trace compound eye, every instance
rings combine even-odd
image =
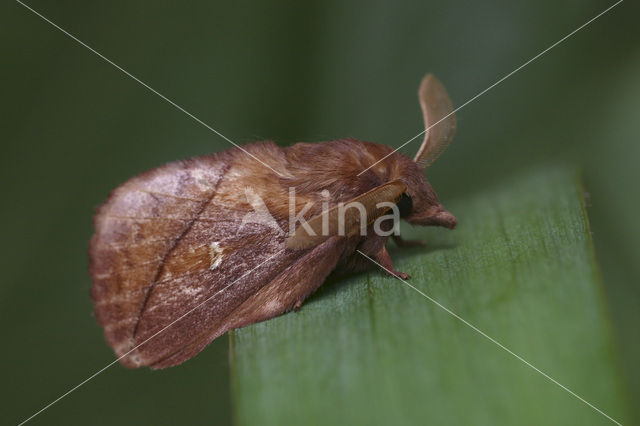
[[[397,203],[398,209],[399,209],[400,217],[405,217],[409,216],[412,212],[413,206],[412,198],[405,193],[403,193],[400,199]]]

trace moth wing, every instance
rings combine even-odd
[[[456,128],[456,119],[450,98],[441,82],[433,74],[428,74],[423,78],[418,91],[419,100],[422,109],[425,126],[424,140],[414,160],[423,169],[429,166],[443,153],[450,143],[454,136]]]
[[[183,347],[175,353],[154,363],[151,368],[164,368],[178,364],[195,355],[216,338],[231,329],[241,327],[278,316],[298,306],[321,285],[329,274],[336,266],[345,248],[346,242],[345,238],[333,237],[296,259],[280,273],[239,305],[224,319],[201,331],[197,337],[193,338],[190,344]]]
[[[245,176],[255,176],[255,170],[249,169],[245,157],[238,161],[227,151],[221,154],[168,164],[132,179],[117,188],[99,209],[95,217],[95,232],[90,245],[90,273],[94,282],[91,292],[96,318],[104,330],[105,337],[123,365],[130,367],[151,366],[192,344],[202,333],[228,316],[241,304],[305,253],[285,249],[285,231],[254,223],[242,224],[243,216],[251,209],[242,190]]]
[[[372,223],[377,218],[384,214],[389,208],[388,206],[378,207],[381,202],[396,202],[406,190],[406,185],[400,181],[393,181],[377,187],[349,201],[342,206],[338,205],[326,210],[310,219],[304,224],[300,225],[286,241],[287,247],[297,249],[305,249],[316,246],[329,238],[340,234],[349,236],[357,232],[360,228],[361,212],[356,206],[362,206],[368,223]],[[324,233],[322,227],[326,228]]]

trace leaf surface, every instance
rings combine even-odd
[[[403,228],[403,237],[427,239],[428,248],[391,249],[396,268],[413,276],[408,282],[433,299],[429,300],[397,279],[388,277],[376,269],[369,273],[331,279],[298,311],[235,331],[232,335],[232,380],[236,422],[241,425],[340,424],[414,425],[419,424],[613,424],[610,420],[462,321],[468,322],[620,423],[628,420],[628,408],[616,363],[617,355],[597,268],[579,180],[573,169],[542,168],[461,200],[444,203],[460,219],[457,230]]]

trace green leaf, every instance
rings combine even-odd
[[[408,282],[434,300],[429,300],[399,280],[385,276],[379,270],[330,281],[297,312],[235,331],[232,335],[232,379],[236,422],[241,425],[324,424],[534,424],[612,424],[602,412],[619,422],[628,420],[628,406],[616,365],[617,355],[600,283],[579,182],[575,171],[547,167],[446,206],[459,217],[460,225],[455,231],[413,228],[404,230],[405,237],[421,237],[429,241],[427,249],[392,249],[391,254],[397,269],[413,276]],[[516,354],[558,382],[554,382],[512,354]],[[562,384],[594,407],[562,388]]]

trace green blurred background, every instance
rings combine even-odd
[[[415,89],[426,71],[438,74],[458,106],[613,3],[602,1],[548,1],[306,2],[151,2],[129,1],[95,2],[30,0],[29,5],[237,143],[270,138],[281,144],[327,140],[350,136],[397,146],[423,129]],[[9,0],[0,6],[2,61],[2,181],[3,189],[0,306],[2,424],[19,422],[114,359],[91,313],[86,249],[92,230],[91,215],[110,190],[130,176],[166,162],[225,149],[230,145],[20,5]],[[640,221],[640,192],[637,188],[640,153],[640,4],[628,0],[458,113],[458,133],[453,144],[428,175],[443,200],[464,196],[540,163],[569,163],[581,165],[591,202],[589,212],[609,308],[616,331],[620,365],[636,409],[640,398],[640,287]],[[124,370],[117,364],[33,420],[33,424],[172,424],[177,422],[226,424],[231,423],[226,335],[196,358],[179,367],[157,372]],[[417,141],[401,151],[412,155],[418,147]]]

